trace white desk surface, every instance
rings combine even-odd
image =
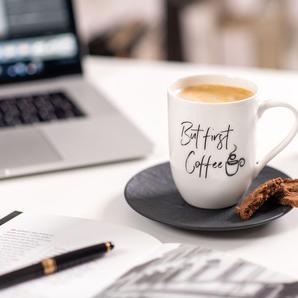
[[[294,210],[282,218],[262,228],[235,232],[215,233],[189,232],[175,229],[147,219],[136,213],[126,204],[123,193],[126,182],[138,171],[168,159],[167,134],[167,111],[166,86],[177,78],[187,75],[203,73],[223,73],[244,77],[252,80],[259,85],[261,97],[265,99],[271,98],[286,101],[298,106],[298,73],[251,69],[216,67],[174,63],[108,59],[104,58],[88,58],[85,62],[86,74],[106,96],[142,130],[154,143],[154,151],[147,159],[125,162],[55,173],[13,179],[0,182],[0,206],[19,210],[43,212],[96,219],[133,227],[149,233],[163,242],[188,242],[230,252],[275,269],[298,277],[298,210]],[[259,153],[263,153],[279,141],[291,124],[291,118],[284,110],[273,110],[267,112],[260,124],[260,134],[262,138]],[[294,177],[298,177],[298,137],[282,152],[270,164]]]

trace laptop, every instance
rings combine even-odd
[[[76,31],[72,0],[0,0],[0,178],[4,178],[36,173],[144,157],[151,151],[152,146],[149,140],[127,119],[114,107],[84,78],[81,63],[80,45]]]

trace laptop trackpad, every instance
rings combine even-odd
[[[60,161],[61,159],[58,153],[54,148],[47,140],[45,136],[39,130],[35,129],[13,129],[11,130],[9,129],[0,133],[0,169],[10,169],[29,166]]]

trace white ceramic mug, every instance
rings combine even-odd
[[[168,116],[170,160],[172,174],[176,185],[180,193],[186,202],[195,207],[216,209],[231,206],[237,202],[253,180],[267,163],[288,145],[298,131],[298,111],[290,105],[284,102],[272,101],[259,102],[258,94],[256,85],[249,81],[242,79],[219,75],[200,75],[181,79],[168,88]],[[281,107],[289,109],[294,115],[295,123],[288,135],[259,162],[256,159],[256,123],[266,109]],[[184,87],[198,84],[218,84],[245,88],[253,92],[252,96],[243,100],[225,103],[206,103],[184,99],[179,96],[179,90]]]

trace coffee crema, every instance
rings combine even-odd
[[[178,93],[179,96],[183,98],[188,100],[195,101],[210,103],[224,103],[229,102],[240,101],[250,97],[255,93],[247,89],[239,87],[225,85],[209,84],[199,84],[197,85],[192,85],[181,89]]]

